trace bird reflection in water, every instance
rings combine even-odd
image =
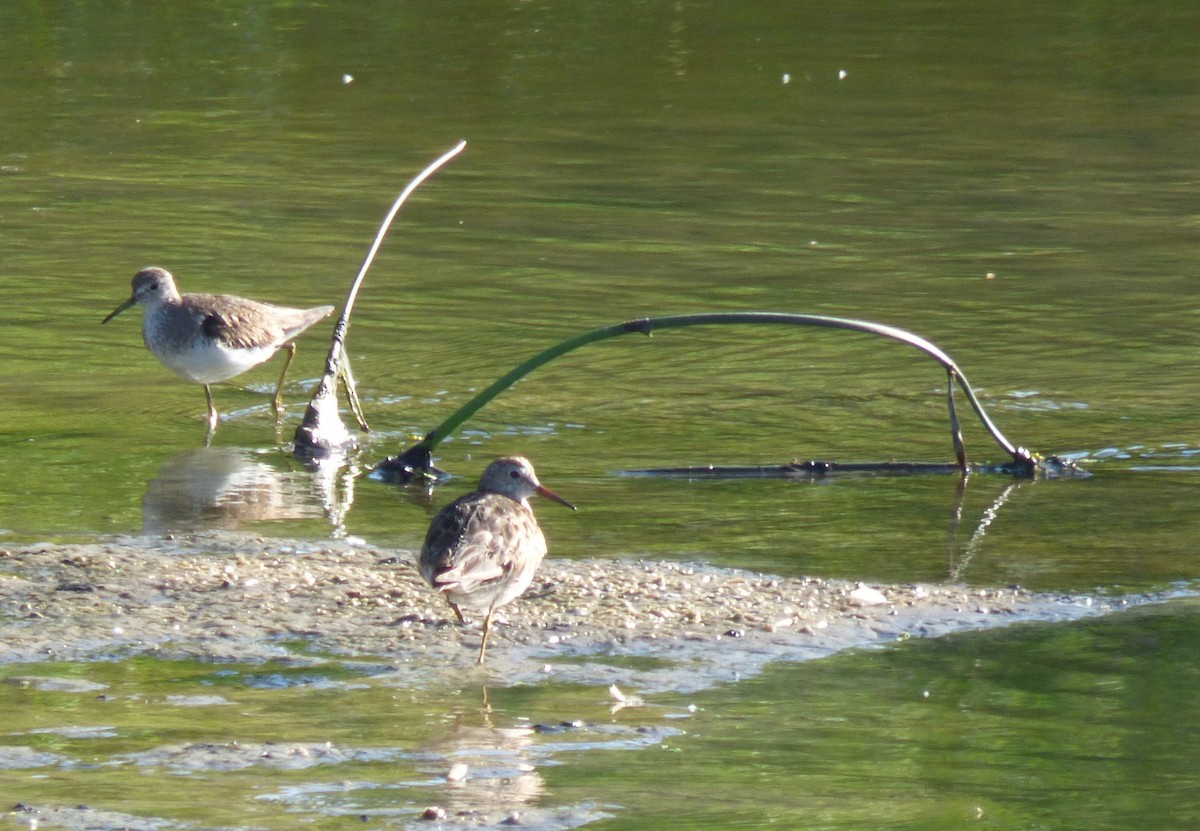
[[[484,687],[480,715],[470,712],[456,713],[448,730],[424,748],[438,766],[429,769],[443,778],[445,782],[437,805],[429,810],[443,812],[448,817],[469,817],[480,821],[509,819],[522,816],[543,794],[545,783],[534,762],[531,747],[535,731],[532,725],[499,727],[493,724],[491,709]]]
[[[311,494],[312,482],[307,474],[294,475],[278,470],[246,449],[205,447],[182,453],[169,459],[148,484],[142,500],[143,533],[159,533],[170,530],[237,530],[255,522],[319,518],[326,515],[319,498]]]

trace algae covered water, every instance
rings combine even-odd
[[[312,654],[313,639],[350,622],[333,606],[316,632],[282,631],[254,661],[134,649],[96,661],[57,661],[54,645],[1,668],[0,790],[11,826],[198,828],[478,826],[681,828],[1194,827],[1198,808],[1191,746],[1197,467],[1195,310],[1196,11],[1190,4],[868,3],[849,8],[760,2],[508,3],[233,4],[218,1],[153,10],[31,3],[0,10],[0,242],[0,469],[0,581],[7,627],[52,633],[14,561],[40,545],[59,601],[93,609],[106,641],[138,599],[89,590],[62,544],[104,545],[130,534],[160,545],[232,533],[264,552],[342,544],[388,556],[418,547],[430,517],[498,455],[522,452],[579,513],[540,512],[553,561],[747,569],[779,579],[1087,598],[1164,597],[1166,601],[1084,621],[1026,624],[802,661],[774,661],[695,689],[636,680],[692,668],[688,660],[597,649],[587,673],[528,660],[509,678],[444,677],[432,684],[399,661]],[[464,137],[468,149],[415,195],[395,224],[360,296],[348,345],[372,432],[353,466],[324,481],[291,461],[285,446],[323,362],[325,331],[302,337],[279,428],[268,408],[278,366],[266,366],[214,391],[224,420],[205,449],[202,390],[171,377],[142,347],[135,312],[99,326],[143,265],[170,269],[184,291],[228,292],[298,307],[339,303],[390,200],[418,169]],[[950,459],[943,371],[909,350],[845,332],[694,329],[599,343],[540,368],[440,445],[437,463],[457,477],[431,493],[389,487],[363,475],[368,464],[409,445],[501,374],[564,337],[629,319],[718,311],[777,311],[866,319],[910,330],[943,348],[966,372],[998,426],[1017,444],[1075,459],[1094,475],[1078,482],[917,476],[718,481],[621,476],[623,470],[684,465]],[[237,555],[211,553],[211,600],[229,603]],[[173,575],[164,568],[154,594],[165,620],[188,622],[192,607],[169,608]],[[964,419],[969,457],[997,459],[991,440]],[[606,671],[623,695],[644,701],[615,711]],[[513,616],[540,614],[537,597],[514,604]],[[753,656],[751,641],[731,636],[722,645]],[[397,562],[363,564],[379,581]]]

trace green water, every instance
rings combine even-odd
[[[945,349],[965,371],[999,426],[1017,444],[1076,457],[1096,475],[1085,482],[1028,482],[973,476],[960,501],[951,478],[695,482],[614,476],[625,467],[804,460],[950,459],[941,369],[908,348],[844,332],[742,328],[677,330],[590,346],[529,376],[440,448],[438,464],[469,480],[499,453],[530,454],[547,484],[582,507],[578,514],[541,510],[553,555],[696,559],[786,573],[898,582],[946,580],[1069,591],[1156,591],[1196,579],[1196,161],[1200,157],[1198,12],[1191,3],[789,3],[757,2],[236,4],[213,0],[151,9],[134,4],[20,3],[0,7],[0,544],[195,527],[235,527],[283,537],[353,536],[410,548],[457,484],[428,498],[358,478],[343,516],[328,517],[308,475],[283,452],[323,360],[325,328],[303,338],[288,390],[289,415],[277,432],[266,400],[277,370],[266,366],[214,391],[224,419],[209,450],[203,450],[203,393],[165,372],[141,346],[135,311],[100,327],[143,264],[170,268],[185,291],[226,291],[294,305],[339,303],[388,204],[413,174],[462,137],[467,151],[421,189],[398,219],[360,297],[349,344],[371,426],[361,463],[401,450],[494,378],[547,345],[587,329],[645,315],[727,310],[803,312],[870,319],[914,331]],[[578,810],[598,827],[1129,827],[1194,827],[1194,765],[1181,738],[1193,727],[1194,612],[1179,604],[1102,622],[959,638],[790,667],[703,694],[683,726],[668,716],[692,701],[665,700],[636,719],[687,731],[647,747],[552,753],[536,802]],[[334,741],[412,753],[456,716],[478,718],[477,692],[387,688],[254,691],[254,706],[294,712],[299,729],[274,719],[228,725],[230,707],[133,707],[216,671],[138,663],[45,670],[130,679],[118,711],[80,695],[28,694],[0,720],[0,743],[26,745],[33,725],[114,724],[114,736],[65,740],[68,762],[3,774],[11,801],[132,805],[132,813],[210,826],[284,827],[298,815],[333,824],[277,770],[183,776],[102,761],[180,740]],[[545,686],[493,691],[494,720],[601,718],[605,692]],[[408,823],[434,787],[412,758],[387,756],[357,778],[390,785],[369,790],[377,825]],[[1000,450],[970,421],[966,445],[973,458],[999,458]],[[320,722],[330,706],[359,720],[340,734]],[[1079,661],[1066,682],[1045,671]]]
[[[776,667],[758,678],[695,694],[650,694],[644,706],[611,713],[604,689],[564,685],[414,690],[410,680],[379,667],[210,666],[147,660],[69,668],[36,665],[6,668],[0,690],[7,734],[0,750],[0,787],[9,798],[190,822],[205,827],[293,828],[409,827],[426,805],[445,805],[457,822],[494,824],[517,812],[528,827],[667,828],[1189,828],[1200,818],[1194,775],[1200,711],[1195,703],[1197,606],[1194,601],[1066,627],[1037,626],[911,643],[901,648]],[[40,690],[47,673],[97,685],[88,691]],[[446,773],[456,761],[471,768],[463,786],[447,784]]]

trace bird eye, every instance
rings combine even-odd
[[[515,470],[510,470],[509,476],[514,479],[518,479],[520,475],[519,471],[514,469]]]

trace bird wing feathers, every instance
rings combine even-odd
[[[194,313],[200,316],[200,327],[204,334],[231,348],[252,348],[267,347],[276,348],[333,311],[332,307],[324,306],[306,310],[272,306],[243,298],[220,295],[220,304],[215,306],[208,300],[213,296],[199,295],[187,295],[184,302],[190,302]]]
[[[503,579],[515,569],[537,565],[546,553],[545,540],[529,509],[505,496],[488,493],[474,493],[460,498],[442,510],[431,524],[421,552],[420,567],[422,575],[430,585],[437,589],[468,594],[480,587]]]

